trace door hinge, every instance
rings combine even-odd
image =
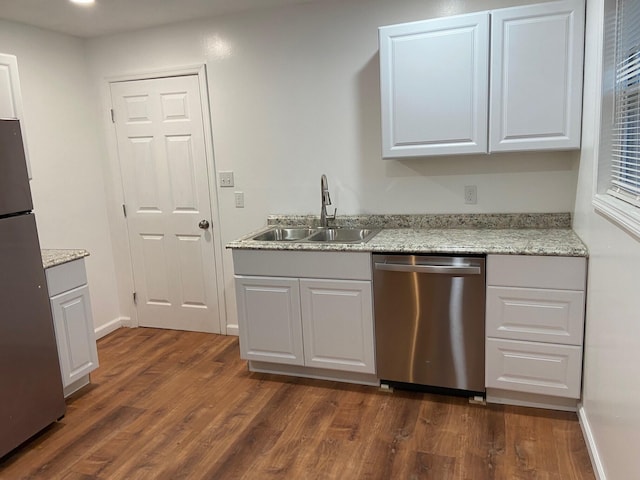
[[[133,292],[133,300],[134,304],[137,304],[137,293],[135,292]]]
[[[123,214],[125,218],[127,217],[127,213],[126,206],[125,204],[122,204]]]
[[[110,110],[110,111],[112,123],[115,123],[115,113],[113,109]]]

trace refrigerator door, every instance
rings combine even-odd
[[[4,455],[36,433],[64,415],[66,407],[63,396],[63,390],[52,317],[38,239],[34,214],[24,214],[0,219],[0,445],[0,456]]]
[[[19,120],[0,120],[0,217],[15,213],[31,211],[33,207],[32,202],[27,169]]]

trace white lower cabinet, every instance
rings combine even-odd
[[[84,260],[81,259],[46,269],[47,279],[61,371],[65,396],[69,395],[89,383],[89,374],[98,367],[98,356],[89,295],[84,264]]]
[[[487,259],[486,344],[486,383],[488,400],[553,408],[574,409],[581,392],[582,361],[586,274],[586,259],[579,257],[552,257],[489,255]]]
[[[306,252],[246,251],[234,251],[234,263],[241,357],[250,361],[250,368],[255,371],[271,371],[342,380],[374,383],[375,364],[370,254],[364,253]],[[297,370],[278,370],[274,365],[301,367]]]
[[[243,277],[237,276],[235,281],[238,309],[241,357],[249,360],[253,360],[298,365],[304,365],[302,329],[299,294],[299,280],[291,278],[257,277]]]
[[[310,279],[301,279],[300,284],[304,338],[304,349],[305,365],[338,370],[355,371],[365,373],[375,373],[375,365],[371,282],[357,281]]]

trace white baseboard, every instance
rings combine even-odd
[[[578,412],[579,421],[589,454],[594,471],[597,480],[606,480],[606,475],[599,455],[594,437],[583,405],[581,403],[578,408]]]
[[[134,328],[133,323],[130,317],[119,317],[95,329],[96,340],[101,338],[109,334],[118,329],[123,327],[130,328]],[[238,325],[227,325],[226,335],[237,336],[239,335],[239,330]]]
[[[128,317],[119,317],[95,329],[96,339],[99,339],[118,329],[122,327],[131,327],[132,325],[131,319]]]
[[[239,328],[237,324],[231,324],[226,326],[226,335],[230,335],[237,336],[239,335]]]

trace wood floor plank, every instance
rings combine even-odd
[[[336,408],[336,403],[328,398],[320,389],[304,386],[304,391],[297,395],[296,412],[296,417],[284,430],[268,456],[263,456],[259,461],[255,463],[252,469],[257,478],[271,479],[284,478],[296,478],[300,473],[295,471],[295,466],[304,462],[305,452],[312,452],[308,445],[320,437],[318,431],[325,432]]]
[[[239,357],[238,338],[208,334],[139,328],[118,330],[98,341],[100,367],[92,376],[92,384],[67,400],[68,415],[22,446],[0,460],[0,479],[92,480],[147,479],[159,480],[262,479],[431,479],[436,480],[595,479],[576,414],[498,405],[469,405],[465,399],[398,390],[390,395],[371,387],[248,372],[245,363]]]
[[[482,406],[478,405],[469,405],[467,430],[465,434],[464,453],[462,460],[457,466],[457,478],[464,480],[474,480],[478,478],[493,480],[507,478],[504,459],[505,453],[505,433],[504,406],[498,405]]]

